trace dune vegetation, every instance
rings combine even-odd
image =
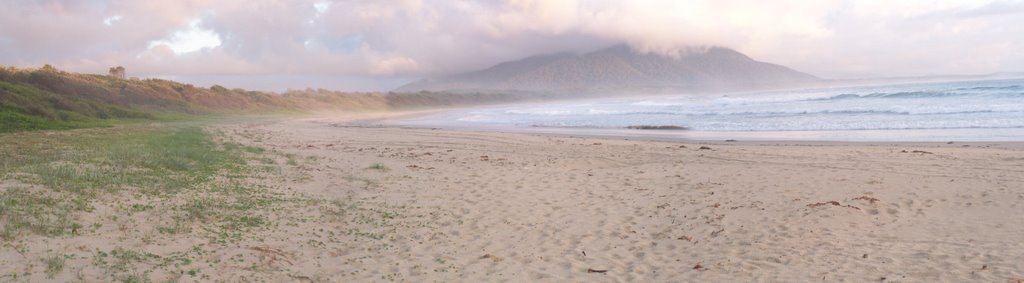
[[[184,83],[159,79],[123,79],[111,76],[68,72],[47,65],[37,69],[26,69],[11,67],[0,67],[0,133],[30,130],[52,130],[108,126],[127,121],[138,121],[190,119],[206,115],[295,114],[319,111],[378,111],[432,107],[444,107],[514,101],[518,100],[551,98],[547,95],[515,93],[452,93],[430,92],[402,93],[362,92],[344,92],[319,89],[292,90],[282,93],[252,91],[236,88],[230,89],[217,85],[206,88]]]

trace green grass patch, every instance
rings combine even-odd
[[[20,233],[25,232],[47,236],[61,236],[72,232],[82,226],[74,222],[72,213],[83,210],[77,199],[71,201],[56,197],[50,196],[44,193],[30,191],[23,188],[14,188],[0,192],[0,238],[8,240],[16,238]]]
[[[39,130],[59,130],[100,127],[107,127],[120,122],[132,120],[152,120],[157,118],[152,114],[139,110],[69,95],[60,95],[25,84],[0,81],[0,133]]]
[[[158,230],[164,233],[190,232],[194,225],[202,225],[220,238],[238,239],[243,231],[268,224],[266,218],[256,211],[265,208],[277,199],[267,188],[241,181],[254,176],[259,168],[248,163],[263,158],[264,149],[220,142],[209,132],[195,126],[173,126],[163,125],[94,129],[54,132],[28,132],[0,135],[0,180],[14,180],[23,185],[0,191],[0,238],[11,240],[26,234],[57,236],[73,234],[84,225],[75,221],[75,214],[92,211],[92,205],[97,199],[120,196],[136,199],[152,199],[173,212],[166,217],[170,223]],[[126,214],[149,213],[156,204],[134,204],[121,206]]]
[[[150,266],[160,264],[163,260],[161,256],[149,253],[121,248],[115,248],[108,253],[100,251],[95,254],[93,258],[93,264],[106,270],[109,276],[116,279],[121,282],[149,282],[148,275],[148,270],[141,273],[136,269],[138,265],[145,265]]]
[[[140,128],[136,129],[114,129],[79,135],[64,135],[69,139],[61,141],[49,141],[49,135],[18,135],[10,138],[24,138],[10,149],[18,152],[4,152],[5,161],[0,164],[0,173],[23,182],[42,185],[53,190],[90,196],[103,192],[118,191],[130,186],[151,194],[166,194],[198,186],[208,181],[220,170],[236,170],[246,162],[238,153],[220,149],[212,140],[208,133],[197,127],[165,129]]]
[[[46,264],[45,272],[48,278],[52,279],[58,274],[64,270],[65,263],[66,257],[65,255],[53,255],[42,260],[44,264]]]
[[[0,133],[39,130],[60,130],[95,127],[109,127],[110,123],[94,119],[88,119],[67,121],[61,120],[52,120],[40,117],[17,112],[5,109],[0,109]]]

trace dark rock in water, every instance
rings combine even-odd
[[[630,129],[653,130],[689,130],[689,128],[681,126],[669,125],[632,125],[625,128]]]

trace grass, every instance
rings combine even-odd
[[[46,266],[45,272],[48,278],[52,279],[58,274],[63,271],[65,263],[66,257],[65,255],[54,255],[43,259],[43,263],[47,265]]]
[[[149,282],[148,276],[148,272],[139,273],[135,268],[140,264],[158,264],[166,259],[156,254],[121,248],[116,248],[108,252],[98,251],[93,257],[93,264],[106,270],[108,274],[113,278],[117,278],[121,282]]]
[[[24,232],[47,236],[61,236],[76,230],[82,226],[73,221],[73,212],[84,210],[78,204],[55,197],[21,188],[15,188],[0,192],[0,232],[0,239],[12,240]]]
[[[179,122],[159,125],[135,125],[50,132],[35,131],[0,134],[0,243],[10,247],[44,238],[97,237],[111,225],[126,237],[133,237],[142,241],[205,237],[208,244],[229,245],[260,235],[253,230],[272,228],[271,216],[287,199],[259,180],[277,175],[281,170],[271,170],[276,164],[262,164],[261,160],[274,153],[259,147],[245,146],[231,142],[223,134],[203,129],[198,122]],[[119,248],[97,252],[92,264],[105,270],[108,281],[131,282],[149,282],[149,275],[157,269],[176,274],[189,272],[191,276],[201,276],[189,258],[202,253],[194,251],[174,252],[161,257],[144,251]],[[44,255],[34,256],[33,261],[42,261],[47,275],[51,279],[63,270],[66,257]],[[137,225],[143,220],[150,225]]]
[[[367,168],[367,169],[376,170],[386,171],[390,169],[383,164],[381,163],[375,163],[368,167]]]
[[[212,118],[225,118],[224,114],[241,114],[245,110],[262,115],[302,114],[302,112],[274,103],[274,98],[270,94],[258,93],[259,100],[243,91],[232,91],[214,94],[207,90],[169,81],[159,80],[121,80],[106,76],[63,72],[52,68],[34,69],[20,69],[0,66],[0,133],[45,130],[60,130],[107,127],[144,122],[173,122],[202,120]],[[197,92],[211,95],[186,95]]]
[[[52,120],[40,117],[17,112],[9,109],[0,109],[0,133],[11,132],[39,130],[58,130],[82,128],[101,127],[109,127],[112,123],[96,119],[57,120]]]
[[[434,220],[423,215],[418,215],[410,210],[422,208],[403,205],[395,205],[379,202],[347,198],[343,199],[336,199],[319,206],[325,223],[342,223],[344,228],[343,233],[361,239],[367,239],[377,241],[386,239],[390,241],[402,237],[397,231],[401,228],[420,228],[435,225]]]
[[[71,95],[61,95],[26,84],[15,83],[6,81],[0,81],[0,133],[36,130],[56,130],[99,127],[108,127],[122,120],[142,119],[147,120],[157,118],[152,114],[138,110]]]
[[[79,130],[67,132],[30,132],[0,135],[0,180],[15,180],[25,184],[0,192],[0,238],[11,240],[27,233],[46,236],[60,236],[72,234],[84,225],[75,221],[75,214],[91,211],[96,198],[127,194],[166,199],[164,203],[173,204],[173,223],[161,231],[188,231],[192,222],[211,223],[220,228],[236,230],[260,226],[267,222],[262,217],[249,211],[264,207],[274,200],[265,188],[246,186],[237,180],[251,177],[251,167],[247,163],[264,152],[260,148],[231,146],[216,142],[211,133],[194,126],[158,126]],[[126,208],[126,213],[142,212],[153,208],[143,205]]]
[[[104,191],[117,191],[129,186],[139,188],[147,193],[156,194],[174,193],[178,190],[193,188],[207,181],[221,168],[232,168],[245,162],[232,153],[216,148],[207,134],[198,128],[189,127],[167,131],[143,131],[127,134],[121,133],[110,135],[61,148],[47,150],[22,158],[22,162],[5,165],[29,174],[19,176],[18,180],[42,185],[55,190],[70,192],[80,195],[92,195]]]
[[[354,176],[349,176],[345,177],[346,180],[352,182],[362,183],[362,188],[365,189],[369,189],[374,188],[380,185],[380,183],[376,180],[362,177]]]

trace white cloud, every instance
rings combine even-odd
[[[114,15],[106,18],[103,21],[104,25],[109,26],[111,26],[118,21],[122,20],[122,16],[118,15]]]
[[[483,19],[491,22],[491,36],[502,36],[506,33],[513,33],[525,31],[539,32],[553,34],[561,33],[580,25],[579,18],[580,14],[579,3],[574,0],[555,1],[537,0],[508,0],[500,9],[496,16],[492,15],[494,19]]]
[[[418,67],[418,63],[414,60],[410,58],[398,56],[392,57],[384,57],[372,60],[369,63],[369,73],[375,75],[393,75],[405,71],[416,70]]]
[[[313,6],[316,12],[316,16],[318,17],[323,15],[329,8],[331,3],[326,1],[321,1],[313,4]]]
[[[312,4],[314,11],[313,17],[306,22],[311,25],[315,23],[322,18],[325,13],[327,12],[331,5],[331,2],[325,1],[320,1]]]
[[[176,54],[182,54],[194,52],[206,49],[218,47],[222,44],[219,34],[213,30],[200,28],[201,21],[197,19],[189,22],[189,27],[175,31],[166,38],[149,42],[148,49],[152,49],[158,46],[166,46]]]

